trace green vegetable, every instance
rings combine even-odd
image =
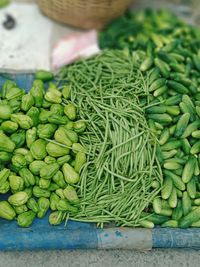
[[[5,168],[1,170],[0,173],[0,185],[4,184],[7,180],[9,176],[10,172],[10,170],[6,168]]]
[[[29,210],[28,209],[26,205],[20,205],[22,206],[18,206],[14,207],[16,214],[20,214],[25,212]]]
[[[62,212],[60,211],[54,211],[56,212],[52,212],[49,216],[49,223],[52,225],[58,225],[63,221],[63,217],[64,217]]]
[[[32,186],[35,185],[35,179],[33,175],[29,169],[27,168],[23,168],[19,170],[19,173],[20,175],[23,179],[26,187]]]
[[[41,107],[43,103],[44,89],[44,85],[42,81],[40,80],[35,80],[33,83],[33,85],[30,91],[30,92],[34,99],[35,105],[37,107]]]
[[[76,110],[75,106],[71,103],[69,104],[67,104],[64,108],[64,112],[67,117],[71,120],[75,120],[76,118]]]
[[[26,165],[26,160],[24,156],[20,154],[15,154],[12,158],[11,160],[14,167],[19,170],[22,168],[24,168]]]
[[[37,201],[33,198],[29,198],[27,203],[27,207],[31,210],[36,213],[39,211],[39,207]]]
[[[52,177],[54,178],[52,178],[55,183],[61,188],[65,188],[66,186],[66,185],[63,174],[61,171],[57,171],[55,175]]]
[[[44,189],[48,189],[50,185],[51,181],[43,178],[40,178],[38,184],[40,188]]]
[[[26,131],[26,144],[29,149],[30,149],[30,148],[33,143],[37,138],[37,131],[36,127],[34,127]]]
[[[19,124],[19,126],[23,129],[28,129],[32,127],[33,126],[33,122],[31,118],[29,116],[20,114],[12,114],[11,116],[11,120]]]
[[[14,219],[16,215],[15,211],[10,204],[6,201],[0,201],[0,218],[2,218],[8,220],[12,220]]]
[[[64,86],[63,86],[62,90],[62,94],[65,99],[68,99],[70,96],[71,90],[70,86],[66,85]]]
[[[57,128],[57,126],[53,124],[39,124],[37,128],[37,134],[41,139],[50,138],[52,137]]]
[[[38,218],[43,218],[45,215],[50,205],[50,203],[48,199],[44,197],[40,197],[42,198],[39,198],[38,203],[39,210],[37,214]]]
[[[192,224],[198,221],[199,219],[200,221],[200,208],[197,208],[193,210],[181,219],[179,225],[182,228],[186,228],[190,226]]]
[[[79,199],[76,192],[75,188],[69,185],[63,190],[63,193],[65,197],[70,203],[75,204],[79,203]]]
[[[8,198],[8,201],[11,205],[16,206],[20,206],[24,204],[28,201],[28,194],[26,192],[22,191],[21,191],[19,192],[18,192],[12,195]]]
[[[68,131],[63,127],[59,127],[58,130],[56,130],[54,137],[56,141],[69,147],[73,146],[72,145],[72,142],[68,136]]]
[[[70,184],[74,184],[78,182],[79,180],[79,174],[67,163],[65,163],[62,168],[62,169],[64,176],[66,182]]]
[[[50,156],[55,157],[59,157],[69,154],[69,148],[64,147],[56,143],[50,142],[49,142],[46,147],[47,152]]]
[[[59,167],[60,167],[58,163],[54,163],[50,165],[47,165],[41,168],[40,172],[40,176],[45,179],[50,179],[56,174],[59,169]]]
[[[35,77],[36,79],[44,81],[44,82],[47,81],[54,79],[54,74],[52,72],[44,70],[39,70],[35,73]]]
[[[24,111],[28,111],[34,104],[34,99],[31,93],[27,93],[29,94],[24,94],[26,95],[22,96],[21,109]]]
[[[1,126],[1,130],[2,130],[7,133],[9,133],[7,134],[11,133],[15,132],[18,128],[18,124],[14,122],[10,121],[6,121],[2,122]]]
[[[45,158],[47,154],[47,152],[46,141],[42,139],[37,139],[39,140],[34,141],[31,146],[30,149],[31,152],[33,157],[38,160],[41,160]]]
[[[71,157],[70,155],[64,155],[66,156],[58,157],[57,159],[57,163],[61,166],[65,163],[70,162],[68,161],[72,158]]]
[[[36,215],[33,211],[29,211],[22,213],[18,216],[17,221],[19,226],[24,227],[28,227],[32,224],[34,219],[35,219]]]
[[[10,135],[10,140],[15,143],[16,148],[19,148],[23,146],[25,142],[26,135],[24,130],[18,130],[18,131]]]
[[[73,213],[77,213],[78,212],[78,208],[69,204],[69,202],[65,199],[61,199],[58,201],[57,208],[59,211],[68,211]]]
[[[48,164],[56,163],[56,159],[55,158],[50,156],[46,156],[44,160],[45,163]]]
[[[46,197],[46,198],[50,197],[50,191],[49,191],[45,189],[43,189],[38,186],[34,186],[33,189],[33,195],[38,198],[42,197]]]
[[[46,100],[52,103],[58,103],[58,104],[62,102],[61,95],[62,95],[60,91],[56,89],[49,89],[46,93],[44,97],[45,97]]]
[[[0,132],[0,151],[10,152],[14,152],[13,151],[15,148],[15,143],[13,141],[12,142],[8,136],[7,136],[2,132]]]
[[[35,175],[39,175],[40,174],[40,170],[44,167],[48,165],[43,161],[39,160],[34,160],[29,166],[30,171]]]
[[[57,205],[60,198],[59,197],[56,193],[52,192],[50,198],[50,207],[52,211],[58,210],[57,209]]]

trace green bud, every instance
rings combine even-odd
[[[45,189],[43,189],[38,186],[34,186],[33,189],[33,195],[38,198],[43,197],[49,198],[51,193],[49,193],[51,192]]]
[[[24,90],[21,89],[17,87],[11,87],[13,88],[9,88],[11,89],[7,91],[5,96],[7,100],[11,100],[17,98],[17,99],[21,99],[21,98],[24,94],[25,93]]]
[[[1,130],[2,130],[7,133],[11,133],[16,132],[18,128],[18,124],[16,122],[10,121],[6,121],[2,122],[1,126]]]
[[[13,141],[12,142],[8,136],[7,136],[2,132],[0,132],[0,151],[11,152],[13,152],[15,148],[15,143]]]
[[[69,99],[71,94],[71,87],[67,85],[66,85],[64,86],[63,86],[62,90],[62,94],[65,99]]]
[[[41,111],[39,115],[39,119],[40,123],[48,123],[48,119],[51,115],[52,117],[52,115],[51,111],[43,109],[41,109]]]
[[[14,219],[16,215],[15,211],[10,204],[6,201],[1,201],[0,204],[0,218],[2,218],[8,220],[12,220]]]
[[[53,143],[51,142],[49,142],[46,147],[47,152],[50,156],[55,157],[59,157],[69,154],[69,149]]]
[[[56,174],[60,167],[58,163],[53,163],[53,164],[45,166],[40,170],[40,177],[44,178],[45,179],[50,179]]]
[[[24,204],[28,201],[28,194],[26,192],[22,191],[21,191],[19,192],[18,192],[12,195],[8,198],[8,201],[11,205],[16,206],[20,206]]]
[[[63,193],[65,197],[70,203],[75,204],[79,203],[79,199],[76,192],[75,188],[69,185],[63,190]]]
[[[74,126],[74,122],[72,121],[70,121],[66,124],[62,126],[67,130],[72,130]],[[77,139],[77,141],[78,141],[78,140]]]
[[[62,116],[63,114],[64,116],[64,107],[60,104],[52,104],[50,110],[53,114],[57,114]]]
[[[10,175],[9,178],[10,188],[14,191],[12,192],[22,191],[24,187],[24,179],[23,181],[22,177],[14,175]]]
[[[74,122],[74,131],[78,133],[81,133],[85,131],[86,127],[86,123],[85,122],[80,120],[81,121],[78,121]]]
[[[51,123],[60,125],[63,124],[63,125],[67,123],[68,122],[68,118],[66,116],[62,116],[57,114],[52,114],[51,112],[51,116],[48,117],[48,121]]]
[[[31,199],[33,192],[33,191],[32,187],[28,187],[30,188],[25,188],[23,191],[27,193],[29,199],[30,197]]]
[[[43,161],[39,160],[34,160],[29,166],[30,171],[35,175],[39,175],[40,174],[40,170],[44,167],[48,165]]]
[[[24,130],[21,130],[17,131],[18,132],[12,134],[10,137],[11,141],[15,143],[17,149],[18,148],[19,148],[23,146],[25,142],[25,132]]]
[[[39,183],[39,187],[43,189],[48,189],[48,188],[50,185],[51,181],[43,178],[40,178]]]
[[[54,79],[54,74],[52,72],[44,70],[39,70],[35,73],[35,77],[36,79],[44,81],[44,82],[47,81]]]
[[[19,216],[18,214],[17,222],[18,220],[18,225],[22,227],[28,227],[32,224],[34,219],[35,219],[36,215],[33,211],[27,211],[23,213],[22,212]]]
[[[23,178],[26,188],[27,187],[35,185],[35,179],[33,175],[29,169],[27,168],[22,168],[19,172],[20,176]]]
[[[64,176],[66,182],[70,184],[74,184],[78,182],[79,180],[79,174],[75,171],[73,167],[72,167],[67,163],[65,163],[62,168],[62,169]]]
[[[40,80],[34,80],[33,85],[30,91],[31,95],[33,96],[36,108],[37,107],[41,107],[43,103],[43,96],[45,91],[44,90],[44,83]]]
[[[13,155],[13,156],[11,160],[14,167],[18,170],[20,170],[20,169],[25,167],[26,165],[26,160],[24,156],[20,154],[17,154]]]
[[[43,139],[47,138],[51,138],[56,130],[57,128],[57,126],[53,124],[39,124],[37,129],[37,133],[39,137],[39,138],[43,138]]]
[[[28,111],[34,104],[34,99],[31,93],[27,93],[29,94],[25,94],[23,97],[22,95],[21,108],[23,111]]]
[[[48,188],[49,191],[52,192],[57,191],[55,190],[59,189],[59,186],[55,183],[51,182],[49,187]]]
[[[29,198],[28,202],[27,203],[27,207],[31,210],[36,213],[39,211],[39,207],[37,201],[33,198]]]
[[[55,158],[50,156],[46,156],[44,160],[45,163],[47,164],[51,164],[56,163],[56,159]]]
[[[2,87],[2,98],[5,98],[8,91],[14,87],[18,86],[16,84],[16,83],[10,80],[6,80]]]
[[[72,148],[73,153],[75,153],[75,154],[79,152],[86,153],[86,149],[79,143],[73,143]]]
[[[12,109],[13,113],[19,112],[21,107],[21,100],[19,99],[13,98],[15,99],[11,99],[9,102],[9,104]]]
[[[70,155],[66,155],[61,157],[60,156],[57,160],[57,163],[61,166],[65,163],[70,162],[68,161],[72,158],[71,157]]]
[[[8,181],[5,181],[4,183],[0,185],[0,192],[1,194],[5,194],[10,190],[10,186]]]
[[[72,146],[72,143],[67,134],[67,130],[63,127],[59,127],[56,131],[54,135],[55,140],[58,142],[70,147]]]
[[[29,150],[25,148],[18,148],[14,150],[15,155],[16,154],[20,154],[24,156],[26,156],[29,152]]]
[[[61,171],[57,171],[57,173],[53,176],[53,180],[59,187],[64,188],[66,187],[66,185],[63,174]]]
[[[40,112],[38,108],[36,107],[31,107],[27,113],[27,115],[31,118],[33,122],[33,126],[37,126],[39,123],[39,118]]]
[[[45,158],[47,154],[46,147],[46,141],[41,139],[39,139],[34,142],[33,143],[30,148],[30,150],[32,154],[35,159],[40,160]]]
[[[11,120],[19,124],[19,125],[22,129],[26,129],[26,130],[32,127],[33,126],[33,122],[31,118],[29,116],[21,114],[12,114],[11,116]]]
[[[9,162],[11,160],[12,154],[13,153],[3,152],[5,151],[0,151],[0,162],[5,163]]]
[[[76,118],[76,107],[71,103],[67,104],[64,108],[64,112],[67,117],[71,120],[75,120]]]
[[[42,198],[39,198],[38,203],[39,208],[39,212],[37,214],[38,218],[43,218],[48,210],[50,205],[50,203],[48,199],[44,197],[40,197]]]
[[[7,178],[8,178],[10,174],[10,170],[5,168],[1,170],[0,173],[0,185],[4,184],[7,180]]]
[[[16,214],[18,214],[18,215],[27,211],[28,211],[28,209],[26,205],[20,205],[22,206],[18,206],[14,207]]]
[[[64,192],[63,194],[63,189],[60,188],[56,190],[56,194],[62,199],[65,199]]]
[[[57,211],[57,204],[60,198],[59,197],[56,193],[52,192],[50,198],[50,206],[51,210],[55,211],[56,209]]]
[[[28,148],[30,148],[33,143],[37,138],[37,131],[36,127],[34,127],[26,131],[26,143]]]
[[[26,163],[28,164],[32,163],[34,160],[34,159],[30,151],[25,155]]]
[[[52,225],[57,225],[61,224],[61,223],[63,220],[64,214],[60,211],[56,211],[52,212],[49,216],[49,223]]]
[[[58,201],[57,208],[59,211],[66,211],[74,213],[77,213],[78,212],[78,208],[71,205],[69,203],[66,199],[61,199]]]
[[[52,103],[58,103],[58,104],[62,102],[62,98],[61,97],[62,95],[60,91],[56,89],[48,89],[48,90],[45,95],[45,100],[46,100]]]

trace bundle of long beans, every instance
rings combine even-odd
[[[114,222],[118,225],[136,226],[145,224],[145,219],[141,217],[142,211],[149,206],[153,198],[157,195],[160,190],[162,182],[162,175],[160,166],[155,154],[156,148],[156,139],[154,135],[148,127],[144,112],[140,105],[140,98],[145,96],[148,100],[148,93],[146,79],[138,69],[136,69],[134,58],[127,55],[119,51],[106,51],[90,59],[80,61],[72,65],[65,70],[67,74],[66,78],[70,81],[72,101],[77,105],[81,117],[87,121],[87,130],[80,136],[80,141],[87,151],[88,155],[87,163],[82,171],[81,180],[78,186],[78,193],[81,198],[80,205],[80,212],[71,219],[84,221],[95,222],[103,227],[103,223]]]

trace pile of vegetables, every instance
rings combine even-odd
[[[139,12],[137,14],[129,13],[115,21],[100,36],[100,43],[101,47],[118,48],[130,51],[138,63],[138,67],[147,77],[147,85],[150,95],[149,100],[145,97],[141,100],[144,106],[150,127],[157,137],[159,145],[157,148],[157,156],[162,167],[164,178],[164,184],[161,191],[161,194],[154,199],[149,213],[143,213],[150,221],[152,217],[151,212],[165,216],[169,219],[162,226],[175,227],[190,227],[188,226],[200,227],[200,155],[200,71],[200,30],[195,27],[186,24],[167,11],[156,11],[148,10]]]
[[[58,89],[54,83],[50,82],[46,92],[43,81],[54,78],[51,73],[41,71],[36,74],[36,78],[31,89],[28,93],[21,89],[12,81],[6,81],[3,86],[1,91],[0,110],[0,119],[1,123],[0,128],[0,193],[1,197],[0,206],[0,217],[9,220],[16,218],[20,226],[27,227],[31,225],[36,216],[42,219],[50,208],[53,212],[49,216],[49,223],[55,225],[63,221],[65,217],[78,212],[77,204],[79,200],[74,186],[79,180],[80,169],[87,159],[83,148],[78,141],[80,133],[84,131],[86,126],[84,121],[76,121],[77,116],[75,107],[69,98],[70,94],[70,89],[67,85]]]

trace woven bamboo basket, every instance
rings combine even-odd
[[[53,19],[59,22],[69,24],[69,25],[85,29],[95,28],[96,29],[100,29],[104,27],[108,22],[115,18],[124,13],[124,12],[128,7],[133,0],[38,0],[39,6],[43,13]]]

